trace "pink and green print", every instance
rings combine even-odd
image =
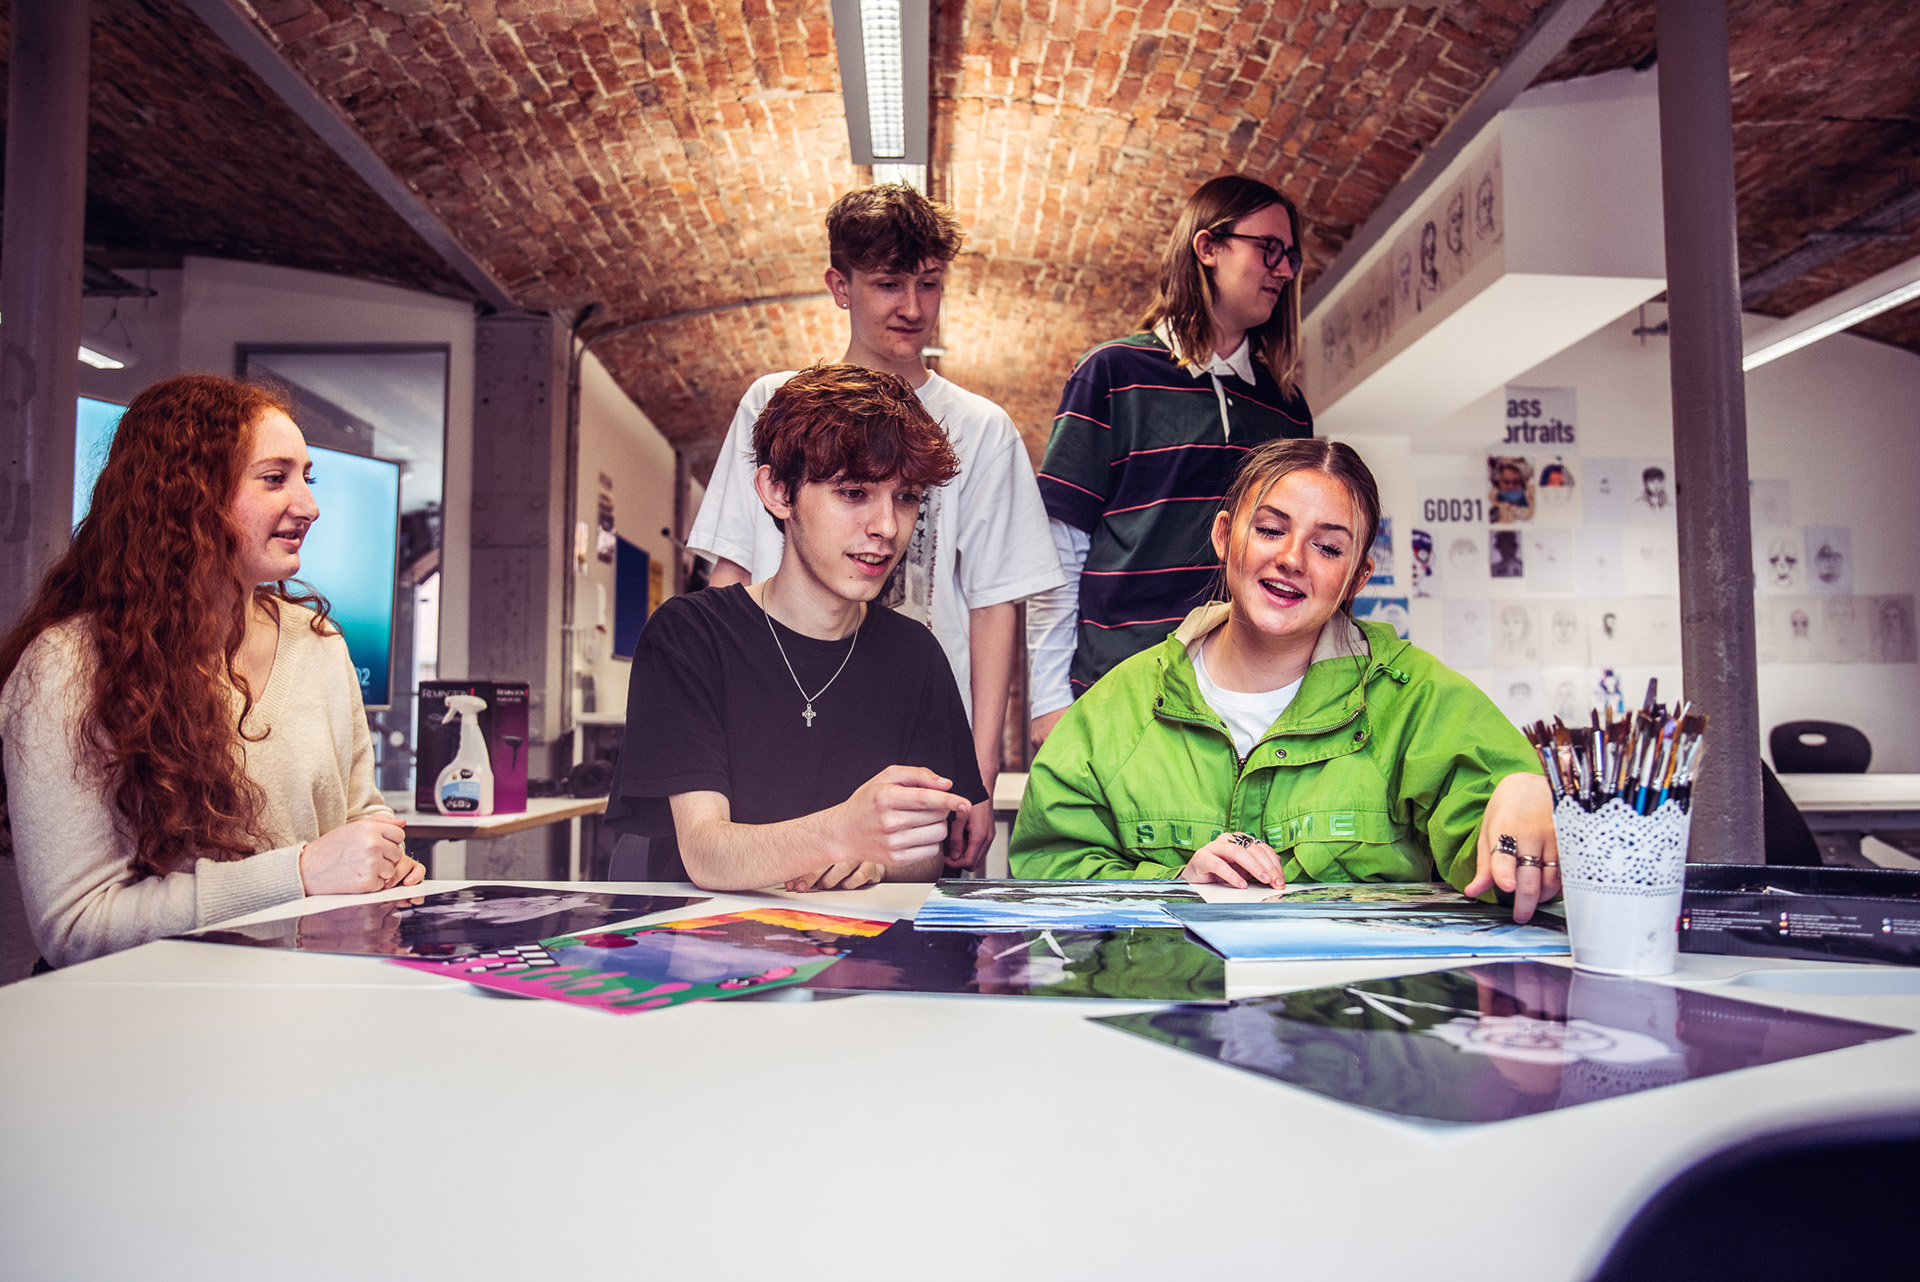
[[[617,930],[587,932],[453,960],[393,959],[395,964],[463,980],[495,991],[629,1013],[695,1001],[722,999],[752,991],[798,983],[819,974],[845,954],[851,939],[879,934],[888,923],[776,908],[760,909]]]

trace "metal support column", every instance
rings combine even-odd
[[[1656,29],[1660,74],[1660,115],[1685,695],[1711,715],[1710,742],[1693,812],[1689,858],[1697,862],[1760,863],[1764,857],[1750,515],[1725,0],[1657,0]]]
[[[12,6],[4,198],[4,242],[0,249],[0,463],[0,630],[9,629],[70,539],[81,310],[91,4],[81,0],[15,0]]]

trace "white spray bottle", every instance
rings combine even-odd
[[[455,694],[447,697],[448,709],[441,724],[460,718],[460,735],[458,749],[452,760],[440,773],[435,782],[434,795],[437,807],[442,814],[491,815],[494,808],[494,778],[485,741],[477,720],[479,713],[487,709],[486,701],[476,696]]]

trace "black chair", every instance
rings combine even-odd
[[[1780,724],[1769,732],[1769,745],[1774,769],[1781,773],[1865,773],[1873,755],[1870,742],[1861,731],[1845,724],[1814,720],[1800,720]]]
[[[1822,866],[1823,862],[1819,845],[1802,814],[1766,763],[1760,762],[1763,793],[1764,864],[1774,866]]]
[[[1714,1282],[1719,1279],[1762,1282],[1913,1276],[1916,1239],[1912,1218],[1920,1201],[1920,1113],[1810,1126],[1758,1137],[1708,1157],[1674,1178],[1641,1208],[1613,1246],[1591,1282]]]

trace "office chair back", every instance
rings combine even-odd
[[[1764,859],[1766,865],[1821,866],[1823,862],[1818,844],[1801,812],[1763,760],[1760,765],[1762,775]]]
[[[1758,1137],[1708,1157],[1674,1178],[1641,1208],[1613,1246],[1591,1282],[1699,1282],[1703,1279],[1736,1278],[1744,1282],[1911,1276],[1914,1265],[1913,1209],[1920,1204],[1920,1114],[1904,1114],[1817,1125]]]
[[[1870,763],[1872,751],[1870,742],[1862,732],[1850,725],[1816,720],[1801,720],[1779,724],[1769,733],[1769,746],[1775,770],[1781,773],[1864,773]]]

